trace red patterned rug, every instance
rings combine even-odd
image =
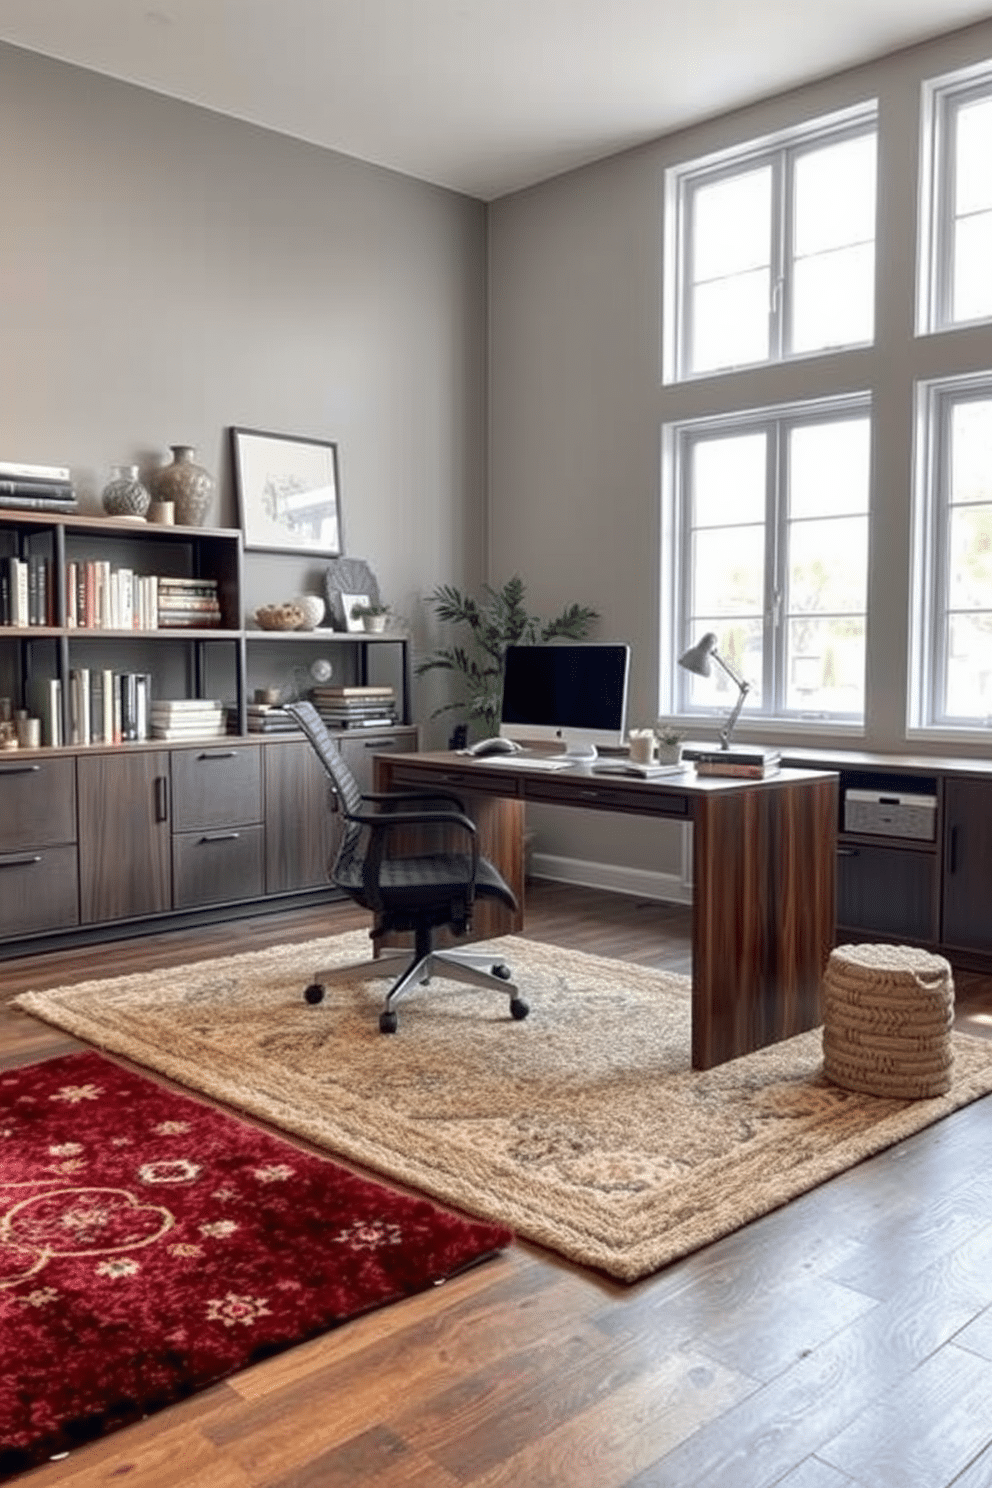
[[[399,1195],[194,1100],[176,1094],[95,1054],[86,1052],[0,1073],[0,1477],[19,1472],[168,1405],[244,1367],[334,1327],[338,1323],[436,1284],[506,1245],[511,1234],[501,1227],[462,1220],[427,1201]]]

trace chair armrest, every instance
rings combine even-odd
[[[449,791],[407,791],[367,792],[363,794],[363,800],[385,803],[402,803],[436,801],[451,803],[461,812],[466,812],[462,798]]]
[[[477,834],[476,824],[463,813],[447,811],[435,812],[419,812],[373,813],[350,813],[348,819],[376,831],[385,831],[400,826],[433,825],[449,825],[462,827],[474,838]]]

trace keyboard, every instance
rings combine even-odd
[[[518,754],[503,754],[479,757],[475,762],[480,765],[495,765],[515,769],[519,768],[543,771],[555,771],[569,768],[576,761],[548,756],[525,756]]]

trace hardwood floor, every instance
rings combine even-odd
[[[33,1487],[93,1488],[126,1478],[130,1488],[634,1488],[989,1488],[992,1474],[992,1190],[985,1149],[992,1148],[992,1099],[985,1099],[687,1259],[633,1286],[622,1286],[521,1243],[461,1279],[358,1320],[16,1481]],[[0,963],[3,1003],[19,991],[311,937],[365,923],[348,907],[335,907],[141,939]],[[528,893],[528,936],[684,972],[689,970],[689,911],[586,890],[536,883]],[[78,1048],[70,1039],[3,1004],[0,1008],[0,1068]],[[992,1032],[992,979],[962,974],[956,979],[958,1023],[974,1034]]]

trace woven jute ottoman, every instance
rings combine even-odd
[[[839,946],[831,952],[824,977],[824,1017],[823,1034],[824,1074],[835,1084],[852,1091],[893,1098],[931,1098],[944,1094],[950,1087],[953,1058],[950,1039],[954,1008],[954,989],[951,965],[945,958],[910,946],[864,944]]]

